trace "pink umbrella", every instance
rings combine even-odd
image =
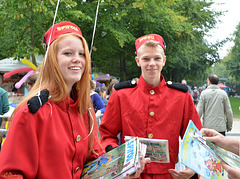
[[[221,87],[228,87],[224,85],[225,84],[219,83],[218,86]]]

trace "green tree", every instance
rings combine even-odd
[[[0,35],[1,44],[0,45],[1,50],[0,55],[1,58],[12,57],[19,59],[25,57],[28,59],[32,58],[32,61],[36,66],[35,55],[44,53],[42,46],[42,38],[46,30],[52,25],[52,21],[55,13],[56,1],[50,0],[46,1],[36,0],[32,0],[28,1],[24,0],[14,0],[8,1],[4,0],[0,0],[0,17],[2,20],[0,26],[1,30]],[[57,21],[65,20],[67,19],[74,22],[79,18],[88,19],[89,17],[84,15],[80,10],[73,10],[77,5],[77,3],[71,0],[62,0],[58,12]]]
[[[169,80],[179,81],[183,78],[193,79],[200,78],[199,74],[214,63],[219,60],[217,49],[218,44],[208,44],[204,39],[206,32],[215,26],[217,17],[222,13],[208,9],[213,2],[208,3],[203,0],[103,0],[100,3],[96,33],[94,40],[94,49],[92,57],[94,67],[93,69],[119,77],[124,80],[139,76],[141,70],[136,66],[135,57],[135,48],[134,43],[137,38],[145,34],[154,33],[160,34],[165,39],[167,46],[167,62],[163,72],[164,76]],[[0,16],[3,20],[0,26],[3,30],[0,33],[2,42],[0,46],[2,50],[0,53],[0,57],[8,57],[12,56],[17,58],[28,57],[44,52],[41,46],[41,40],[44,33],[51,25],[56,5],[56,1],[50,0],[46,1],[32,0],[28,2],[21,0],[14,0],[8,1],[4,0],[0,0]],[[71,21],[80,26],[84,36],[90,44],[92,37],[95,15],[98,0],[62,0],[58,9],[57,22],[65,20]]]
[[[145,34],[152,33],[156,33],[162,35],[166,42],[167,46],[167,62],[162,74],[169,79],[180,81],[181,79],[186,77],[190,79],[201,78],[198,74],[203,74],[202,71],[211,66],[215,62],[219,60],[217,52],[218,44],[208,44],[204,38],[207,31],[215,26],[216,22],[216,17],[220,15],[220,12],[214,12],[208,9],[212,3],[208,3],[204,1],[179,0],[175,1],[151,0],[127,0],[109,1],[101,2],[100,7],[96,35],[94,45],[97,49],[92,56],[96,67],[101,71],[109,73],[115,76],[120,76],[122,81],[139,75],[140,71],[135,63],[135,53],[134,43],[137,38]],[[84,13],[91,11],[89,8],[85,8]],[[86,1],[85,7],[89,7]],[[86,24],[86,28],[92,25]]]
[[[225,62],[227,70],[228,70],[229,74],[230,75],[232,76],[235,82],[239,84],[240,78],[240,46],[240,23],[239,23],[236,28],[236,31],[234,33],[234,45],[229,55],[230,55],[230,59]]]

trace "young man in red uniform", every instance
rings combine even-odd
[[[162,139],[168,139],[169,145],[170,163],[158,163],[154,162],[147,164],[140,178],[148,179],[149,178],[163,179],[178,178],[189,178],[195,173],[189,169],[179,172],[174,170],[178,155],[179,145],[179,136],[183,137],[189,121],[191,119],[200,130],[202,127],[200,119],[194,105],[192,98],[185,85],[170,82],[166,83],[161,73],[166,61],[165,50],[165,44],[163,38],[156,34],[150,34],[139,38],[135,42],[137,55],[135,58],[137,64],[141,69],[142,74],[137,84],[131,83],[130,81],[121,83],[115,85],[115,91],[113,92],[109,101],[99,129],[103,146],[107,149],[118,146],[118,139],[117,135],[121,132],[121,141],[123,144],[125,136],[136,136],[145,138]]]

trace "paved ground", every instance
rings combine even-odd
[[[233,122],[233,127],[231,132],[237,133],[235,132],[240,133],[240,119],[234,119]]]
[[[240,139],[240,119],[234,119],[233,122],[233,127],[231,131],[232,132],[228,132],[227,135],[231,135],[229,137],[237,138]]]

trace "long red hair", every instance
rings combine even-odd
[[[90,115],[87,109],[92,107],[90,95],[89,75],[91,71],[91,60],[86,40],[81,36],[77,34],[73,33],[69,33],[60,36],[55,40],[52,43],[48,48],[49,48],[45,64],[44,66],[44,61],[39,76],[31,90],[25,98],[19,103],[10,119],[11,120],[15,113],[22,105],[22,104],[26,102],[31,98],[36,95],[39,90],[40,82],[41,84],[40,90],[44,89],[48,89],[50,98],[49,100],[54,101],[52,102],[57,102],[65,100],[68,95],[68,91],[67,86],[59,69],[57,58],[57,47],[59,41],[67,36],[72,35],[77,37],[81,39],[83,43],[83,46],[85,50],[86,63],[85,64],[85,69],[82,76],[80,80],[74,84],[72,88],[72,92],[76,93],[77,98],[78,102],[78,107],[80,115],[86,112],[88,113],[88,130],[90,131],[96,120],[92,120]],[[94,138],[94,132],[92,132],[89,137],[88,156],[89,156],[91,152],[94,152],[93,148]]]

